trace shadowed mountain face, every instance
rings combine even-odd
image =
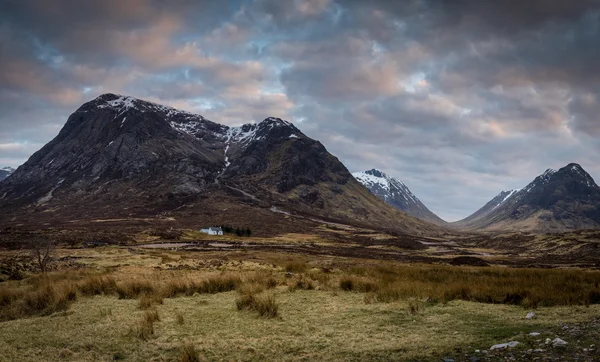
[[[589,174],[578,164],[572,163],[558,170],[549,169],[521,190],[504,191],[475,213],[464,220],[454,223],[457,227],[480,229],[511,229],[541,231],[557,231],[592,228],[600,228],[600,189]]]
[[[0,181],[2,181],[8,177],[8,176],[14,172],[14,169],[10,167],[4,167],[0,169]]]
[[[212,122],[200,116],[126,96],[105,94],[81,106],[71,115],[57,137],[37,152],[9,178],[0,184],[0,200],[5,218],[16,222],[35,217],[57,222],[101,218],[180,217],[216,224],[226,222],[237,224],[234,219],[252,220],[258,223],[260,218],[285,218],[280,209],[338,220],[413,232],[426,229],[431,226],[396,211],[372,195],[357,182],[338,159],[328,153],[321,143],[306,136],[292,124],[277,118],[268,118],[257,124],[247,124],[240,127],[230,127]]]
[[[440,225],[446,224],[446,222],[433,213],[401,182],[376,169],[353,173],[354,177],[374,194],[381,199],[392,206],[408,214],[423,220]]]

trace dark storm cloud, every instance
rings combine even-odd
[[[25,1],[4,0],[0,17],[0,163],[15,166],[57,133],[69,114],[82,103],[104,92],[124,93],[198,112],[220,123],[239,124],[273,115],[293,120],[306,134],[320,140],[353,171],[376,167],[404,181],[433,211],[453,220],[476,210],[503,189],[521,187],[548,167],[558,168],[569,162],[579,162],[594,175],[600,175],[600,168],[589,149],[599,150],[600,78],[600,2],[595,0],[465,1],[411,0],[402,1],[302,0],[183,1],[133,0],[69,0]]]

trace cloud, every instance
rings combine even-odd
[[[410,0],[402,1],[312,0],[184,1],[126,0],[7,1],[0,16],[0,158],[0,165],[16,166],[56,135],[70,113],[85,101],[105,92],[124,93],[200,113],[214,121],[234,125],[275,116],[292,120],[307,134],[319,140],[353,171],[377,167],[405,182],[432,210],[449,219],[464,218],[505,188],[522,187],[548,167],[558,168],[570,162],[579,162],[593,175],[600,175],[600,168],[590,150],[599,150],[600,72],[596,62],[600,57],[600,3],[594,0],[468,1]]]

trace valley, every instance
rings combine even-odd
[[[320,360],[404,360],[437,361],[446,359],[492,361],[502,358],[565,358],[574,356],[591,361],[595,360],[600,316],[600,274],[597,255],[578,251],[599,246],[597,231],[556,236],[524,235],[457,235],[435,238],[396,235],[340,224],[317,224],[307,233],[287,233],[266,237],[210,236],[196,230],[126,226],[116,220],[104,220],[99,227],[80,229],[32,230],[13,229],[0,232],[0,275],[7,281],[0,283],[0,347],[6,360],[36,361],[41,355],[48,359],[82,361],[119,359],[132,360],[186,360],[190,354],[201,360],[304,360],[306,356]],[[40,275],[22,241],[42,238],[56,242],[48,272]],[[490,350],[492,345],[518,340],[519,346],[506,350]],[[544,340],[560,338],[568,342],[567,348],[555,348]],[[247,298],[272,303],[247,308],[240,304]],[[536,314],[534,319],[524,318],[531,310]]]
[[[578,358],[583,361],[597,361],[598,324],[600,320],[600,235],[597,217],[600,189],[580,165],[570,164],[556,171],[547,171],[521,190],[504,191],[466,219],[451,224],[434,215],[402,182],[376,169],[352,173],[318,141],[310,138],[289,122],[273,117],[236,127],[221,125],[203,117],[128,96],[105,93],[74,111],[58,135],[0,183],[0,359],[30,361],[163,360],[327,360],[480,361]],[[220,226],[225,235],[208,235],[200,230]],[[490,348],[511,341],[512,348]],[[554,346],[556,338],[566,341],[567,345]]]

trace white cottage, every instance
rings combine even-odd
[[[223,231],[221,227],[210,227],[208,228],[199,230],[202,232],[211,235],[223,235]]]

